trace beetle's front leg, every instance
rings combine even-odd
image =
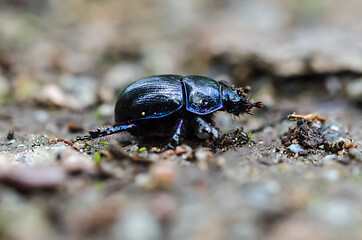
[[[195,133],[196,136],[201,139],[210,139],[210,138],[214,140],[220,139],[222,136],[222,135],[214,126],[207,122],[203,119],[201,117],[197,116],[198,117],[195,117],[193,122]]]
[[[183,124],[183,119],[181,119],[177,128],[173,136],[171,141],[168,145],[168,148],[174,149],[177,145],[179,145],[180,140],[181,136],[181,132]]]

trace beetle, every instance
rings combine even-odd
[[[248,89],[239,88],[235,88],[225,81],[218,81],[204,76],[192,75],[188,76],[170,75],[158,75],[141,79],[131,84],[127,87],[119,94],[115,107],[115,124],[111,127],[103,129],[91,130],[88,135],[81,137],[77,137],[76,141],[87,140],[91,140],[100,137],[126,131],[135,136],[144,137],[156,136],[161,137],[170,137],[168,148],[175,148],[180,142],[182,136],[186,137],[193,135],[200,139],[209,139],[216,140],[221,139],[222,135],[215,127],[213,121],[213,116],[216,111],[224,111],[236,115],[247,113],[251,114],[250,110],[254,107],[261,108],[263,106],[261,102],[252,103],[247,96]]]

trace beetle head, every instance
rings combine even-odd
[[[238,116],[239,115],[245,113],[252,114],[250,110],[254,107],[261,108],[264,106],[261,102],[252,103],[248,98],[247,93],[250,89],[249,87],[245,88],[224,87],[223,91],[222,92],[223,105],[225,110],[229,113],[231,113]]]

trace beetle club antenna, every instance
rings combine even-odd
[[[253,103],[253,106],[259,108],[263,108],[263,103],[259,101],[260,102]]]

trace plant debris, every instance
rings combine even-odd
[[[305,115],[298,115],[295,113],[288,115],[288,120],[293,121],[302,121],[302,119],[303,119],[308,122],[312,122],[316,120],[318,120],[324,122],[328,119],[327,118],[319,116],[319,114],[317,113],[312,113]]]
[[[325,123],[327,119],[318,115],[318,113],[314,113],[305,115],[298,115],[294,113],[288,116],[288,119],[292,121],[297,121],[297,124],[288,129],[281,138],[281,142],[288,149],[289,153],[304,156],[312,152],[320,151],[336,153],[343,155],[347,149],[353,148],[357,147],[353,141],[343,129],[335,124]]]

